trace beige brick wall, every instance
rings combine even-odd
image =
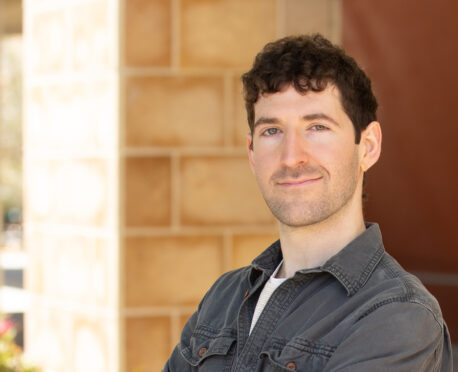
[[[246,265],[277,237],[275,222],[263,201],[248,165],[245,146],[248,129],[241,92],[240,74],[250,66],[255,55],[266,42],[290,33],[320,32],[338,41],[339,26],[339,2],[332,0],[177,0],[166,1],[128,0],[126,4],[123,91],[124,112],[122,151],[125,157],[124,182],[125,237],[124,242],[124,285],[126,367],[129,372],[138,367],[144,372],[159,371],[179,338],[180,330],[210,285],[225,271]],[[160,347],[144,347],[160,343]]]
[[[126,82],[126,135],[125,142],[127,146],[135,147],[202,146],[223,146],[224,128],[224,82],[221,76],[184,76],[177,76],[129,77]],[[200,125],[192,125],[197,122]]]
[[[26,341],[29,352],[44,367],[43,372],[62,371],[132,372],[139,367],[142,372],[159,371],[179,338],[181,329],[210,285],[225,271],[248,264],[276,238],[276,225],[258,191],[248,165],[245,148],[247,127],[241,94],[240,74],[249,67],[256,53],[266,42],[290,33],[319,31],[335,40],[339,37],[339,0],[49,0],[29,0],[24,5],[25,68],[24,101],[25,238],[30,257],[27,286],[32,294],[31,308],[26,321]]]

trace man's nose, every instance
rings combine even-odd
[[[298,132],[294,131],[285,134],[282,150],[282,158],[281,160],[284,166],[293,167],[299,164],[308,162],[308,155],[305,140]]]

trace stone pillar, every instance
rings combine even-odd
[[[268,41],[290,33],[317,31],[337,40],[339,27],[339,3],[335,0],[90,0],[48,1],[29,0],[25,5],[26,66],[25,101],[25,168],[26,244],[31,258],[27,286],[33,292],[31,308],[27,320],[26,346],[33,355],[43,354],[44,372],[66,370],[140,372],[159,371],[179,338],[180,330],[212,282],[225,271],[245,265],[277,237],[275,224],[260,195],[248,165],[245,148],[247,127],[241,94],[240,74],[249,67],[256,52]]]
[[[119,371],[120,286],[119,253],[119,202],[118,181],[119,158],[118,137],[119,128],[118,1],[102,0],[46,0],[29,0],[24,2],[24,155],[24,240],[29,259],[26,275],[26,287],[30,293],[30,306],[25,321],[25,347],[31,358],[47,372],[76,371],[86,372]]]

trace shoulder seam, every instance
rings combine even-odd
[[[442,328],[442,323],[437,317],[435,313],[427,306],[423,303],[419,301],[413,299],[409,294],[405,296],[400,296],[387,299],[379,302],[373,305],[367,310],[359,317],[358,317],[357,321],[361,320],[379,308],[389,304],[396,303],[410,303],[419,305],[428,311],[433,317],[440,328]]]

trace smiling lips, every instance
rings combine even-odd
[[[298,179],[288,179],[282,180],[277,182],[277,185],[284,187],[293,187],[304,186],[312,184],[322,179],[322,176],[316,178]]]

